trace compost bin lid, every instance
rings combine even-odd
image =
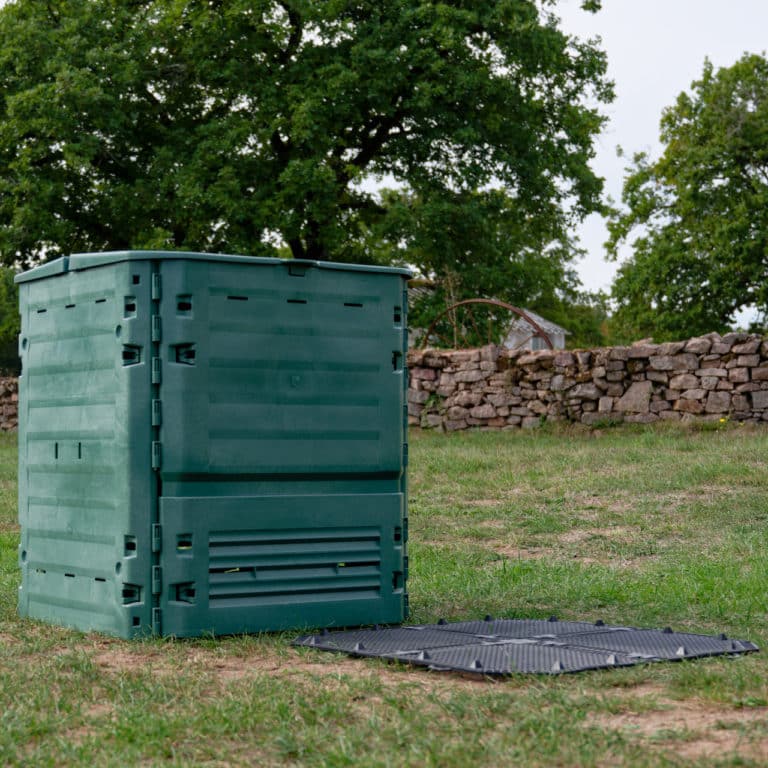
[[[175,251],[125,250],[119,251],[75,254],[57,259],[17,275],[15,279],[17,283],[42,279],[69,272],[83,270],[128,261],[160,261],[177,260],[234,263],[254,265],[283,265],[290,267],[309,269],[313,268],[343,271],[397,274],[409,278],[412,274],[409,270],[397,267],[387,267],[375,265],[364,265],[308,260],[299,260],[210,253]]]

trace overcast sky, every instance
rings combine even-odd
[[[625,161],[616,157],[616,146],[622,146],[628,158],[638,151],[648,151],[655,157],[659,155],[658,130],[662,109],[673,104],[678,94],[700,77],[707,56],[716,68],[733,64],[744,52],[764,53],[768,47],[768,0],[603,0],[603,10],[594,15],[580,10],[581,0],[559,0],[556,13],[562,18],[562,29],[581,38],[600,36],[608,58],[610,78],[615,82],[616,100],[605,110],[610,119],[596,147],[597,154],[593,167],[606,180],[606,192],[616,201],[620,200]],[[609,287],[617,265],[605,261],[603,245],[608,236],[601,217],[592,216],[579,233],[589,256],[579,263],[579,272],[585,288],[592,290]]]

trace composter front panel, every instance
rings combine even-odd
[[[400,621],[406,610],[405,418],[406,272],[395,270],[198,254],[129,252],[77,255],[20,275],[23,374],[20,385],[21,614],[83,629],[96,629],[127,637],[147,633],[191,635]]]

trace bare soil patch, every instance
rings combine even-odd
[[[659,690],[652,689],[646,694],[654,697],[657,706],[646,711],[631,711],[608,715],[600,715],[590,719],[589,723],[607,731],[622,731],[629,736],[674,750],[678,755],[694,761],[706,757],[722,757],[726,755],[737,755],[743,758],[762,761],[768,759],[768,734],[750,734],[749,727],[756,724],[768,724],[768,707],[749,709],[720,709],[702,701],[692,700],[678,702],[664,698]],[[637,694],[641,689],[632,689],[632,693]]]

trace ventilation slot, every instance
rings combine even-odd
[[[228,295],[226,300],[233,301],[240,301],[244,302],[249,300],[247,296],[235,295]]]
[[[177,314],[184,316],[190,315],[192,310],[192,295],[178,295],[177,298]]]
[[[308,529],[287,531],[248,531],[212,533],[209,542],[209,599],[219,607],[241,607],[282,603],[324,601],[329,599],[374,598],[380,596],[382,587],[380,539],[378,532],[370,529],[346,529],[342,531]]]
[[[403,357],[402,352],[398,351],[393,351],[392,356],[392,367],[395,372],[401,370]]]
[[[96,299],[95,302],[97,304],[101,304],[106,302],[107,301],[106,298],[99,298],[101,299]]]
[[[141,347],[132,345],[123,345],[122,354],[122,358],[123,366],[129,366],[139,364],[141,361]]]
[[[136,302],[136,297],[132,296],[126,296],[124,299],[124,317],[127,318],[136,316],[137,307]]]
[[[345,302],[344,305],[345,307],[356,308],[362,308],[363,304],[362,303],[352,302]]]
[[[195,365],[196,356],[195,345],[190,343],[186,344],[181,344],[172,346],[173,354],[172,358],[176,363],[186,365]]]
[[[106,581],[106,579],[102,577],[95,577],[95,581],[98,582],[105,583]]]
[[[36,310],[37,314],[42,314],[47,312],[47,309],[45,308],[41,308]]]
[[[75,574],[73,573],[65,573],[64,576],[68,578],[75,578]]]
[[[65,309],[69,309],[77,307],[75,306],[77,305],[73,303],[71,304],[67,304],[65,305]]]
[[[141,602],[141,588],[139,585],[127,584],[123,584],[122,591],[122,601],[123,605]]]
[[[124,557],[135,557],[137,552],[137,541],[135,536],[126,535],[124,539]]]
[[[292,304],[307,304],[307,300],[303,299],[289,299],[288,298],[287,303]]]
[[[140,275],[136,274],[132,275],[132,284],[136,285],[140,284],[140,279],[141,281]]]
[[[396,324],[400,324],[402,320],[402,316],[401,307],[395,306],[393,313],[393,322]]]

